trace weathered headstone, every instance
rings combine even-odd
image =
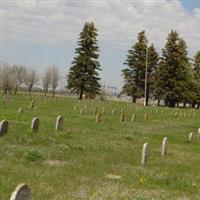
[[[198,139],[200,139],[200,128],[198,128],[197,135],[198,135]]]
[[[161,155],[164,156],[167,154],[167,149],[168,141],[167,137],[164,137],[164,138],[162,142]]]
[[[101,120],[101,115],[102,114],[98,113],[96,115],[96,123],[99,123]]]
[[[23,107],[20,107],[18,110],[19,115],[20,114],[24,113],[24,111]]]
[[[32,100],[30,105],[30,109],[33,109],[35,105],[35,104],[34,100]]]
[[[10,200],[31,200],[31,190],[28,185],[23,183],[24,184],[19,184],[16,188],[12,193],[11,195]]]
[[[7,120],[2,120],[0,123],[0,136],[1,136],[7,133],[9,124]]]
[[[83,109],[80,109],[80,114],[83,114]]]
[[[188,137],[189,141],[192,141],[194,136],[193,132],[192,131],[189,135],[189,139]]]
[[[58,130],[62,130],[63,124],[63,117],[59,115],[56,119],[55,130],[57,131]]]
[[[39,127],[39,118],[35,117],[32,119],[31,128],[33,132],[37,132]]]
[[[149,147],[148,143],[147,143],[143,144],[141,159],[141,165],[145,165],[147,162],[149,155]]]
[[[116,114],[115,113],[115,108],[113,108],[112,111],[112,115]]]
[[[123,111],[120,116],[120,121],[121,123],[124,122],[125,118],[125,115]]]
[[[136,115],[134,114],[133,113],[131,121],[134,122],[135,122],[136,118]]]
[[[144,115],[144,119],[147,120],[148,118],[148,114],[146,112]]]

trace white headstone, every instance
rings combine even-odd
[[[164,137],[162,144],[161,155],[164,156],[167,154],[167,149],[168,141],[167,137]]]
[[[189,135],[189,141],[192,141],[194,136],[192,131]]]
[[[63,117],[59,115],[56,120],[55,128],[56,132],[58,130],[62,130],[63,124]]]
[[[147,162],[149,155],[149,147],[148,143],[147,143],[143,144],[141,159],[141,165],[145,165]]]
[[[29,185],[22,183],[24,184],[19,184],[16,188],[11,195],[10,200],[31,200],[31,189],[27,186]]]
[[[31,128],[33,132],[37,132],[39,127],[39,118],[35,117],[32,119]]]
[[[199,140],[200,138],[200,128],[198,128],[198,133],[197,131],[198,137]]]
[[[7,133],[9,124],[7,120],[2,120],[0,123],[0,136],[1,136]]]

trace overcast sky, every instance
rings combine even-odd
[[[112,86],[116,86],[120,89],[122,83],[121,70],[128,50],[136,41],[137,33],[146,29],[146,34],[150,42],[154,44],[159,53],[166,42],[166,38],[171,29],[177,30],[186,41],[188,45],[189,56],[193,56],[200,48],[200,0],[157,0],[113,1],[97,0],[90,1],[44,0],[1,0],[1,48],[2,60],[11,64],[23,64],[29,67],[35,67],[40,73],[48,66],[52,64],[58,65],[63,76],[67,73],[73,59],[77,39],[83,25],[87,21],[93,21],[99,33],[100,59],[102,70],[101,75],[102,79],[101,82]]]

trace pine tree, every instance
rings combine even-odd
[[[132,46],[130,50],[128,50],[128,54],[125,62],[123,63],[128,67],[122,70],[122,75],[124,79],[124,83],[123,87],[122,92],[127,94],[127,95],[132,97],[132,102],[136,102],[137,98],[140,98],[144,96],[145,80],[145,79],[146,57],[148,53],[148,74],[147,95],[147,102],[146,102],[148,105],[148,100],[150,95],[150,91],[153,90],[153,81],[155,78],[155,72],[157,65],[158,59],[158,55],[153,45],[151,45],[147,50],[147,45],[148,41],[145,35],[145,31],[143,31],[138,34],[136,45]]]
[[[99,94],[101,86],[99,82],[100,80],[98,70],[101,70],[100,65],[98,61],[99,55],[99,48],[97,44],[97,38],[98,34],[93,22],[89,23],[90,22],[86,22],[79,36],[78,45],[78,46],[75,50],[75,55],[74,60],[68,74],[68,83],[67,88],[76,93],[79,94],[79,99],[82,99],[83,95],[84,94],[89,97],[93,98],[98,94]]]
[[[157,72],[156,81],[156,91],[157,97],[158,99],[162,98],[164,99],[167,106],[174,107],[176,103],[178,103],[184,100],[186,96],[187,86],[189,82],[191,79],[189,58],[188,57],[187,47],[185,41],[179,37],[179,34],[175,31],[172,30],[168,36],[167,41],[165,47],[162,51],[162,58]]]
[[[200,51],[198,51],[195,56],[194,59],[194,66],[193,73],[195,84],[195,95],[196,93],[195,97],[194,102],[197,103],[197,108],[200,108]]]

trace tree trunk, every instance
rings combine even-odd
[[[14,91],[14,95],[17,95],[18,90],[18,86],[16,86]]]
[[[157,102],[157,106],[160,106],[160,99],[158,99]]]
[[[136,97],[134,96],[132,96],[132,103],[136,103]]]
[[[170,99],[168,105],[169,107],[173,107],[174,108],[176,103],[174,99]]]

